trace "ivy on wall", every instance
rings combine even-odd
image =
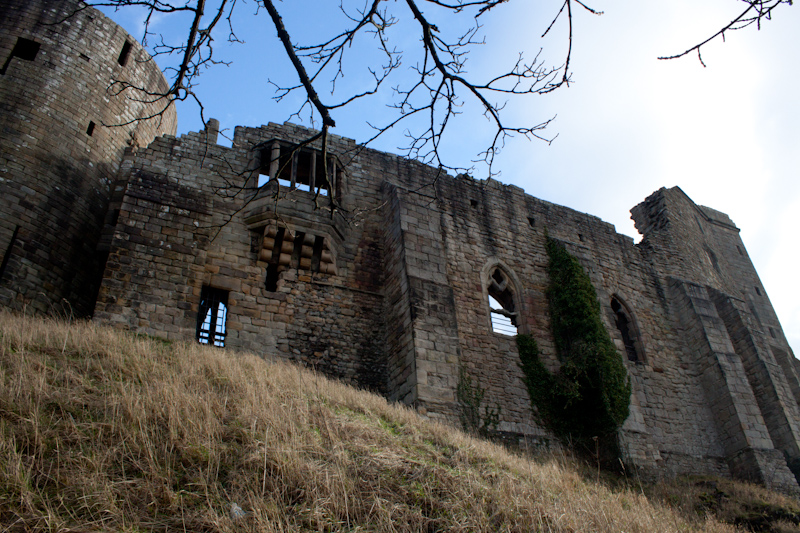
[[[499,423],[501,410],[499,405],[490,406],[488,403],[484,405],[485,391],[476,380],[474,384],[472,379],[462,366],[459,370],[459,379],[456,391],[456,395],[460,410],[459,414],[462,427],[467,432],[484,437],[490,437],[497,429]]]
[[[552,327],[557,353],[562,367],[554,375],[544,365],[539,357],[538,346],[532,337],[521,334],[517,338],[521,365],[530,397],[540,422],[562,439],[594,451],[598,446],[606,457],[619,455],[616,437],[617,431],[628,416],[631,388],[623,362],[602,322],[596,293],[588,276],[579,263],[558,241],[547,236],[549,286],[547,291]]]

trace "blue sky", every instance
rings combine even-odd
[[[598,216],[639,241],[628,210],[660,187],[680,186],[695,202],[727,213],[741,229],[741,235],[793,347],[800,347],[800,284],[796,273],[800,258],[797,235],[800,206],[800,103],[797,98],[800,44],[795,31],[800,25],[800,7],[780,6],[759,32],[755,27],[727,34],[726,42],[716,41],[703,48],[704,68],[695,56],[660,62],[656,57],[679,52],[710,35],[741,9],[742,2],[730,0],[593,0],[587,4],[605,13],[600,17],[579,10],[576,14],[571,86],[550,94],[508,103],[508,115],[524,123],[537,123],[556,116],[545,135],[558,137],[550,144],[518,138],[508,141],[497,163],[498,179],[524,188],[531,195]],[[234,63],[213,68],[201,77],[198,91],[204,102],[206,117],[216,117],[229,132],[237,125],[255,126],[289,119],[301,101],[291,98],[276,104],[269,80],[285,85],[296,83],[269,19],[251,1],[240,6],[235,28],[245,45],[228,46],[221,37],[215,43],[218,54]],[[495,9],[482,22],[487,44],[474,52],[468,63],[470,75],[496,71],[510,64],[519,50],[532,57],[544,46],[543,56],[559,63],[564,53],[566,27],[557,25],[546,40],[540,38],[559,2],[514,0]],[[293,38],[300,40],[327,34],[340,20],[333,1],[292,0],[277,3]],[[484,117],[469,103],[455,124],[444,151],[451,165],[469,166],[488,128]],[[336,111],[334,133],[361,141],[370,135],[363,118],[380,119],[390,95],[381,95],[352,110]],[[371,42],[364,38],[356,43],[337,88],[341,92],[362,88],[369,79],[360,62]],[[393,45],[405,50],[404,67],[413,64],[416,39],[411,27],[401,22],[391,36]],[[183,104],[179,109],[179,133],[202,128],[197,109]],[[141,14],[131,12],[107,13],[136,37],[141,37]],[[373,144],[378,149],[400,153],[402,129]],[[153,28],[168,34],[176,28],[174,18],[160,17]],[[451,19],[439,25],[443,33],[457,33],[466,19]],[[486,170],[476,166],[474,175],[484,177]],[[327,99],[328,87],[319,92]]]

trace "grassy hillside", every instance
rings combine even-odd
[[[639,491],[615,490],[588,481],[558,459],[525,460],[495,445],[466,436],[448,427],[423,421],[414,412],[293,366],[192,344],[169,344],[88,324],[25,318],[0,312],[0,531],[626,531],[733,531],[732,527],[706,519],[688,522],[675,510],[649,502]],[[232,518],[231,505],[242,507],[244,517]]]

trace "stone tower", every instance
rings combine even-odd
[[[128,87],[140,88],[152,93],[165,93],[169,87],[156,64],[135,40],[111,20],[77,0],[1,0],[0,9],[0,207],[0,305],[46,313],[57,307],[84,316],[92,312],[106,254],[96,249],[112,192],[112,182],[126,148],[149,144],[155,136],[176,133],[176,113],[166,98],[142,98],[142,93]]]

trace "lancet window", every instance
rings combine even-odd
[[[508,277],[499,267],[495,267],[491,272],[488,282],[488,300],[490,311],[491,323],[493,332],[505,335],[512,336],[517,335],[518,319],[518,313],[514,295]]]
[[[644,360],[638,330],[630,312],[618,297],[613,296],[611,300],[611,307],[614,314],[615,324],[622,338],[626,355],[629,361],[643,364]]]

